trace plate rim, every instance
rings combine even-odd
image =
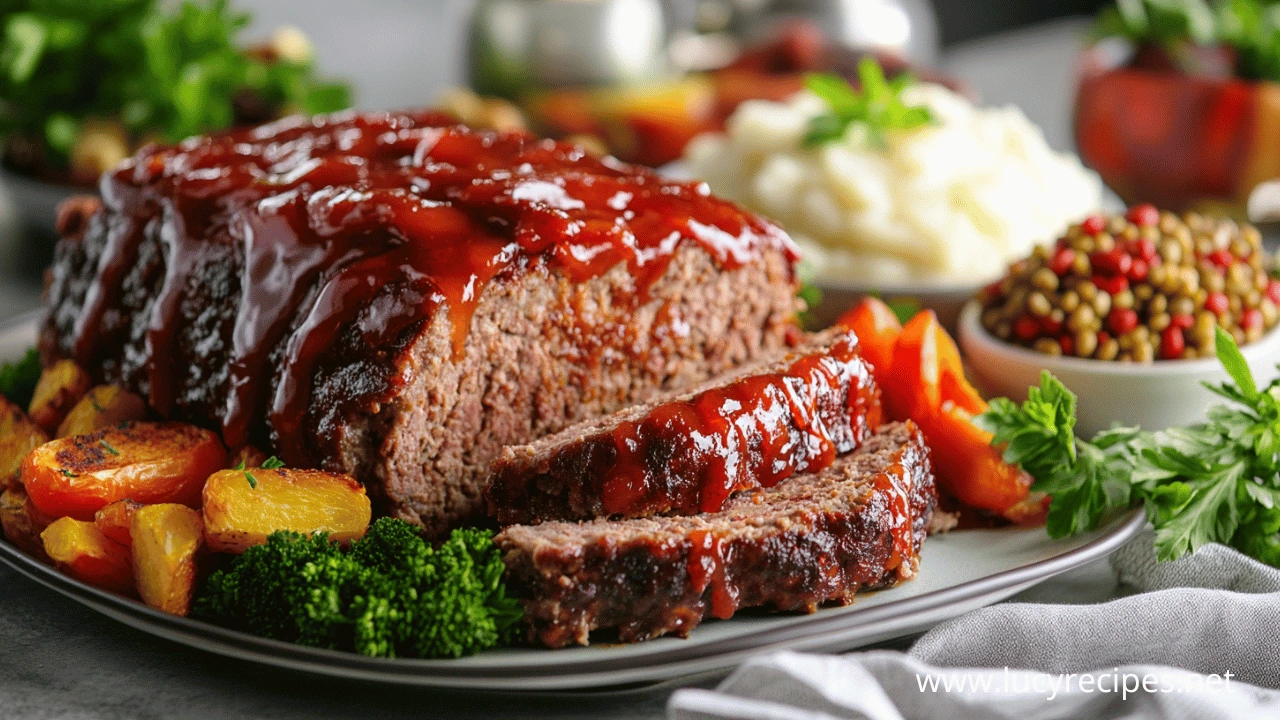
[[[807,639],[851,633],[871,625],[909,618],[998,593],[1005,589],[1034,584],[1108,555],[1140,532],[1146,525],[1145,513],[1138,507],[1111,520],[1112,527],[1094,539],[1066,552],[970,581],[855,612],[824,616],[821,612],[808,616],[811,620],[689,648],[676,647],[639,658],[581,659],[539,666],[471,667],[449,660],[371,658],[347,652],[304,646],[255,636],[199,620],[169,615],[127,598],[86,585],[26,555],[7,541],[0,541],[0,560],[21,574],[100,613],[143,632],[207,652],[313,673],[389,683],[459,689],[520,690],[580,689],[659,679],[702,669],[709,664],[728,668],[746,655],[785,647]]]
[[[681,674],[731,667],[744,656],[819,638],[854,634],[865,628],[944,610],[947,606],[976,601],[1012,588],[1033,584],[1110,554],[1138,533],[1147,522],[1140,507],[1112,518],[1104,532],[1084,544],[1058,554],[962,583],[851,612],[807,615],[801,621],[751,634],[720,639],[692,647],[674,646],[641,656],[598,659],[586,657],[536,665],[469,666],[450,659],[372,658],[347,652],[305,646],[259,637],[199,620],[162,613],[139,602],[89,586],[33,559],[5,540],[0,540],[0,560],[22,575],[104,615],[140,631],[206,652],[312,673],[388,683],[445,688],[514,691],[579,689],[658,680]],[[39,320],[46,311],[38,309],[0,321],[0,333],[12,332]]]

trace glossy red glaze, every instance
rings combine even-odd
[[[828,428],[822,426],[820,405],[832,397],[843,396],[846,388],[849,417],[860,418],[857,441],[882,421],[878,395],[851,335],[835,344],[829,353],[807,355],[793,362],[785,372],[762,374],[706,391],[690,401],[668,403],[653,409],[643,420],[622,422],[611,433],[617,456],[601,489],[601,499],[606,515],[634,515],[658,491],[648,465],[653,448],[688,445],[694,450],[671,460],[694,465],[688,473],[700,478],[697,507],[677,508],[685,513],[719,511],[734,492],[753,487],[769,487],[798,472],[816,472],[830,465],[839,451]],[[790,429],[794,422],[800,423],[803,433],[798,444]]]
[[[428,318],[442,305],[451,319],[455,353],[462,352],[474,310],[489,281],[547,262],[580,282],[624,263],[634,276],[640,297],[662,275],[679,244],[695,242],[729,270],[754,261],[763,248],[781,248],[794,260],[797,249],[779,228],[709,194],[706,185],[663,181],[650,171],[590,155],[572,145],[538,140],[526,134],[472,131],[435,112],[296,117],[230,134],[190,139],[177,146],[149,146],[103,179],[101,188],[109,223],[109,239],[73,334],[73,356],[92,368],[104,310],[114,305],[123,275],[134,265],[143,233],[161,231],[166,257],[162,286],[150,311],[146,345],[149,400],[158,413],[169,414],[180,379],[200,363],[175,343],[180,301],[209,244],[232,245],[244,258],[230,360],[231,388],[219,418],[224,439],[233,447],[247,442],[253,420],[269,413],[282,457],[291,464],[307,465],[298,425],[310,396],[313,371],[340,331],[356,323],[370,346]]]

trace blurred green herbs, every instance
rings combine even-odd
[[[1094,28],[1095,37],[1124,37],[1137,44],[1154,45],[1171,51],[1186,43],[1206,47],[1224,47],[1233,51],[1233,72],[1242,78],[1280,81],[1280,2],[1272,0],[1119,0],[1100,12]]]
[[[914,77],[905,73],[887,81],[880,65],[872,58],[864,57],[859,64],[858,71],[861,89],[854,89],[842,76],[826,73],[809,74],[805,79],[805,87],[828,105],[830,111],[812,118],[804,140],[805,147],[813,147],[842,139],[851,125],[858,124],[865,128],[868,140],[874,147],[886,147],[885,133],[890,130],[907,130],[933,123],[932,114],[926,106],[908,106],[901,99],[901,92],[914,82]]]
[[[243,123],[259,122],[290,112],[325,113],[350,106],[350,92],[345,84],[321,81],[315,76],[308,40],[294,29],[278,30],[271,43],[247,49],[236,40],[251,16],[231,10],[224,0],[184,3],[176,7],[153,0],[0,0],[0,131],[9,146],[15,138],[41,147],[50,167],[66,167],[83,127],[106,123],[119,126],[132,142],[157,137],[170,141]]]

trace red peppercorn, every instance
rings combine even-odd
[[[1050,270],[1060,277],[1066,275],[1070,270],[1077,254],[1071,247],[1061,247],[1050,258],[1049,266]]]
[[[1118,294],[1129,287],[1128,278],[1122,275],[1109,276],[1095,275],[1092,280],[1096,287],[1113,295]]]
[[[1264,318],[1260,309],[1256,308],[1251,308],[1244,311],[1240,321],[1241,328],[1245,330],[1259,329],[1263,327],[1264,323]]]
[[[1111,331],[1117,335],[1122,335],[1131,331],[1137,327],[1138,323],[1138,317],[1136,312],[1129,308],[1113,308],[1107,317],[1107,326]]]
[[[1040,325],[1045,334],[1050,335],[1057,335],[1061,329],[1063,323],[1049,316],[1046,316],[1040,319]]]
[[[1235,260],[1234,256],[1226,249],[1218,249],[1208,254],[1206,258],[1209,262],[1218,267],[1225,270],[1233,264]]]
[[[1153,226],[1159,223],[1160,218],[1160,214],[1157,208],[1153,205],[1144,203],[1130,207],[1127,214],[1127,219],[1134,224],[1142,227]]]
[[[1161,339],[1160,354],[1163,359],[1180,359],[1185,349],[1185,339],[1183,329],[1173,325],[1169,325],[1162,333]]]
[[[1020,317],[1015,322],[1013,328],[1014,333],[1021,339],[1026,340],[1032,340],[1038,336],[1040,332],[1040,325],[1032,317],[1024,315]]]
[[[1189,314],[1175,314],[1171,316],[1170,323],[1171,326],[1183,329],[1189,329],[1193,327],[1195,323],[1195,317]]]
[[[1275,304],[1280,305],[1280,280],[1273,280],[1275,279],[1269,281],[1266,291],[1267,297]]]
[[[1112,337],[1109,333],[1104,330],[1097,332],[1097,343],[1098,347],[1102,346],[1112,339]]]
[[[1217,315],[1221,315],[1229,310],[1229,301],[1225,293],[1221,292],[1213,292],[1208,295],[1205,301],[1205,308]]]
[[[1058,341],[1064,356],[1070,356],[1075,354],[1075,347],[1074,338],[1068,332],[1059,336]]]
[[[1095,271],[1111,275],[1123,275],[1129,272],[1132,264],[1132,257],[1118,248],[1114,248],[1105,252],[1095,252],[1090,255],[1090,263]]]
[[[1138,257],[1132,261],[1128,276],[1131,281],[1139,283],[1143,282],[1148,278],[1149,268],[1147,261]]]
[[[1081,228],[1084,233],[1090,235],[1096,235],[1104,231],[1106,227],[1106,221],[1104,217],[1100,215],[1089,215],[1081,224]]]
[[[1131,243],[1130,253],[1150,262],[1158,257],[1158,252],[1154,241],[1146,238],[1141,238]]]

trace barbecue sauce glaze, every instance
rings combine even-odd
[[[879,393],[858,351],[856,336],[850,332],[833,344],[829,351],[800,356],[784,370],[745,377],[721,387],[710,389],[687,401],[658,405],[641,420],[621,422],[611,433],[615,459],[604,480],[600,493],[604,514],[632,517],[674,511],[680,514],[719,512],[734,493],[756,487],[771,487],[792,474],[819,471],[831,465],[835,458],[856,448],[882,422]]]
[[[146,321],[142,387],[155,411],[170,417],[185,374],[199,371],[198,351],[175,342],[180,305],[211,244],[231,245],[242,262],[228,365],[229,387],[222,407],[212,412],[229,447],[252,440],[265,415],[271,442],[289,465],[312,465],[301,424],[310,400],[314,373],[341,333],[355,327],[370,348],[387,342],[443,306],[450,317],[454,355],[463,353],[472,315],[487,284],[544,263],[581,282],[624,263],[636,280],[639,303],[682,243],[696,242],[727,270],[756,261],[763,248],[781,249],[794,261],[799,254],[782,230],[710,194],[704,184],[663,181],[650,171],[588,154],[573,145],[536,139],[526,134],[472,131],[442,113],[418,112],[292,117],[265,126],[187,141],[175,146],[150,145],[101,180],[104,209],[88,228],[107,237],[65,352],[87,368],[98,368],[111,340],[100,332],[104,318],[117,304],[146,233],[159,233],[164,254],[163,277]],[[389,389],[356,384],[352,393],[386,394]],[[404,385],[408,376],[387,380]]]

